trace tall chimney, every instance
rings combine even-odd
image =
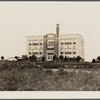
[[[58,38],[59,36],[59,24],[57,24],[56,27],[56,32]]]

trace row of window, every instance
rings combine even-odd
[[[54,44],[54,42],[47,42],[50,43]]]
[[[64,39],[59,39],[62,40],[74,40],[78,38],[62,38]]]
[[[33,43],[33,46],[34,45],[38,45],[40,44],[38,43]],[[30,47],[32,44],[30,43],[29,43]],[[43,44],[41,43],[40,43],[41,46]]]
[[[65,43],[66,46],[67,45],[71,45],[72,43],[70,42],[69,42]],[[33,44],[34,45],[38,45],[40,44],[38,43],[33,43]],[[61,45],[64,45],[65,44],[64,43],[61,43]],[[75,44],[77,43],[75,42],[73,42],[73,44]],[[30,47],[32,44],[30,43],[29,44]],[[41,43],[40,43],[41,46],[43,44]],[[53,43],[52,45],[54,45]]]
[[[48,55],[54,55],[54,53],[48,53]]]
[[[29,52],[29,54],[42,54],[42,52],[38,53],[40,52],[32,52],[34,53]]]
[[[65,45],[71,45],[72,43],[70,42],[66,42]],[[72,42],[74,43],[72,44],[76,44],[76,42]],[[61,43],[62,46],[64,43]]]
[[[53,57],[52,56],[48,56],[48,59],[52,59]]]
[[[47,50],[54,50],[54,48],[47,48]]]
[[[49,46],[54,46],[54,44],[46,44]]]
[[[68,46],[65,48],[62,46],[61,46],[60,50],[69,50],[67,49],[71,50],[70,49],[76,50],[76,47],[72,47]]]
[[[66,42],[65,45],[70,45],[73,43],[70,42]],[[40,44],[38,43],[33,43],[33,46],[34,45],[38,45]],[[29,43],[30,47],[32,44],[32,43]],[[74,43],[72,44],[76,44],[76,42],[72,42]],[[43,44],[41,43],[40,43],[41,46]],[[64,43],[61,43],[62,46]]]
[[[65,54],[72,54],[72,52],[65,52]],[[64,52],[61,52],[61,54],[64,54]],[[76,54],[76,52],[73,52],[73,54]]]

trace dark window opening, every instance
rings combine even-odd
[[[31,52],[28,53],[31,54]]]
[[[73,42],[73,44],[76,44],[76,42]]]
[[[71,45],[73,43],[69,42],[66,42],[65,45]]]
[[[39,53],[42,54],[42,52]]]
[[[54,55],[54,53],[48,53],[48,55]]]
[[[39,44],[42,45],[42,43]]]
[[[71,54],[71,52],[65,52],[65,54]]]
[[[47,50],[54,50],[54,48],[47,48]]]
[[[28,44],[31,45],[31,43]]]
[[[76,52],[73,52],[73,54],[76,54]]]
[[[63,54],[63,52],[60,53]]]

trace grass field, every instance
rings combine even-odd
[[[100,67],[99,69],[100,64],[91,64],[95,67],[93,68],[63,68],[61,67],[55,71],[52,71],[55,69],[45,69],[42,67],[35,67],[33,66],[33,62],[27,61],[16,62],[12,61],[11,62],[5,61],[0,61],[0,91],[99,91],[100,89]],[[97,66],[98,66],[98,68],[94,68]]]

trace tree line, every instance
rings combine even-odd
[[[78,57],[71,59],[73,58],[69,58],[65,56],[65,57],[62,55],[59,56],[59,58],[55,55],[54,54],[52,61],[65,61],[66,62],[71,61],[75,61],[79,62],[82,58],[80,56],[76,56]],[[18,61],[22,60],[27,61],[28,60],[36,62],[37,60],[37,56],[33,54],[33,55],[28,57],[27,55],[22,55],[22,56],[21,60],[18,56],[13,57]],[[42,60],[44,62],[46,59],[43,55],[41,58],[41,62]],[[1,56],[1,60],[4,60],[4,56]]]
[[[92,62],[92,63],[96,63],[100,62],[100,56],[98,56],[95,60],[93,57]]]

